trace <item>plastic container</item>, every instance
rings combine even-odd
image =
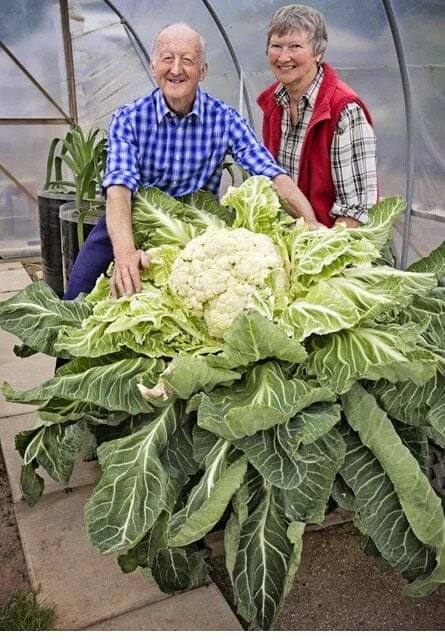
[[[78,236],[78,228],[79,212],[73,203],[68,203],[60,206],[59,213],[59,220],[61,243],[62,262],[63,270],[63,282],[64,290],[66,289],[69,277],[75,260],[81,246]],[[90,215],[86,216],[83,222],[83,239],[84,241],[104,213],[98,210],[97,215]]]
[[[62,253],[59,214],[59,210],[61,206],[66,205],[72,206],[74,202],[74,195],[62,194],[56,193],[49,191],[43,191],[38,194],[40,249],[43,279],[56,293],[57,295],[62,296],[64,287]]]

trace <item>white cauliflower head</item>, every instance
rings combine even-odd
[[[212,228],[189,242],[174,261],[169,280],[171,291],[182,300],[183,306],[195,315],[204,319],[210,335],[219,338],[228,330],[237,314],[258,298],[273,304],[273,283],[284,283],[284,271],[282,259],[271,238],[264,234],[252,232],[243,228]]]

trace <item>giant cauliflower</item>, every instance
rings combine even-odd
[[[189,242],[174,261],[169,280],[171,291],[180,298],[184,307],[198,317],[203,318],[210,336],[221,338],[230,327],[234,319],[240,311],[255,303],[272,312],[274,308],[276,293],[283,289],[278,286],[285,284],[285,272],[282,259],[271,238],[265,234],[253,232],[244,228],[212,228]]]

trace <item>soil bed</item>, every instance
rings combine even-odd
[[[26,565],[19,535],[11,493],[2,454],[0,449],[0,604],[8,600],[15,591],[30,591],[30,586]]]
[[[376,563],[375,559],[365,554],[360,545],[360,535],[351,522],[315,531],[305,532],[302,561],[296,579],[286,601],[276,629],[291,631],[375,631],[379,630],[392,631],[443,631],[445,627],[445,585],[428,597],[416,599],[401,596],[401,591],[406,583],[393,569],[382,569]],[[224,557],[211,559],[212,569],[211,576],[233,609],[231,585],[225,569]]]

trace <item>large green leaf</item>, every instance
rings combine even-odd
[[[300,342],[290,337],[287,331],[263,316],[255,310],[247,310],[236,317],[230,329],[224,336],[223,354],[228,363],[232,367],[240,366],[266,359],[273,358],[287,362],[296,363],[303,362],[307,356],[306,351]]]
[[[42,427],[28,444],[23,458],[25,466],[34,461],[43,467],[53,479],[62,484],[68,484],[73,470],[76,459],[79,453],[84,441],[86,430],[86,423],[82,421],[72,424],[58,424],[47,427]]]
[[[346,330],[327,336],[315,336],[310,339],[310,352],[306,368],[309,374],[313,375],[322,384],[327,383],[339,394],[346,392],[355,382],[362,379],[377,380],[384,378],[392,382],[410,380],[422,385],[436,374],[437,361],[433,354],[428,351],[416,350],[416,343],[422,329],[413,324],[402,326],[395,323],[377,325],[362,325],[350,330]]]
[[[269,630],[273,628],[299,565],[302,551],[302,537],[305,523],[290,522],[286,517],[279,493],[272,485],[264,483],[248,499],[247,514],[233,514],[226,528],[227,536],[225,540],[226,555],[228,558],[233,585],[235,602],[239,613],[248,622],[251,629]]]
[[[145,391],[145,395],[149,398],[161,389],[165,391],[166,396],[174,395],[182,399],[188,400],[195,392],[202,390],[206,392],[210,391],[218,385],[229,385],[235,381],[240,379],[241,375],[239,372],[224,367],[222,363],[220,368],[211,364],[217,365],[218,361],[208,356],[189,356],[179,355],[170,362],[167,368],[161,375],[154,391]]]
[[[345,443],[336,429],[332,429],[330,432],[311,443],[302,445],[299,452],[301,459],[307,462],[305,474],[297,487],[283,491],[283,502],[287,518],[293,521],[305,523],[321,523],[324,519],[329,499],[336,476],[344,460],[345,454]]]
[[[406,202],[401,196],[391,196],[380,200],[373,206],[369,209],[370,222],[358,228],[349,230],[352,237],[356,237],[360,239],[367,239],[379,250],[383,249],[388,240],[391,238],[393,226],[398,217],[402,214],[406,207]]]
[[[340,273],[348,266],[363,263],[368,266],[372,260],[378,257],[379,253],[369,241],[351,236],[350,231],[343,226],[338,226],[333,229],[310,230],[305,223],[300,220],[288,235],[286,241],[289,247],[291,270],[290,280],[291,284],[291,293],[297,294],[301,285],[307,289],[323,280]]]
[[[185,206],[185,214],[188,219],[192,221],[195,226],[203,231],[210,226],[228,224],[233,222],[233,216],[229,209],[223,206],[213,193],[204,190],[200,190],[189,195],[184,196],[179,199]]]
[[[138,248],[146,248],[172,243],[183,247],[193,238],[199,234],[202,229],[196,227],[187,219],[185,206],[178,200],[168,195],[155,187],[138,190],[132,204],[132,220],[134,237]]]
[[[408,271],[419,272],[434,272],[439,280],[445,278],[445,240],[440,245],[427,256],[411,264],[407,269]]]
[[[20,486],[24,500],[30,506],[34,506],[40,499],[43,493],[44,487],[44,480],[40,475],[36,473],[37,463],[33,462],[21,467],[20,480]]]
[[[362,529],[371,539],[384,559],[394,568],[409,580],[431,571],[434,564],[434,551],[422,543],[415,535],[408,521],[393,483],[372,451],[364,445],[357,433],[344,428],[342,434],[347,446],[345,461],[340,473],[347,485],[353,491],[355,502],[354,510],[358,513]]]
[[[137,387],[137,383],[141,377],[152,378],[153,383],[156,381],[160,365],[154,360],[141,358],[116,361],[106,365],[91,368],[81,373],[63,376],[56,376],[36,388],[23,392],[14,391],[10,386],[4,384],[3,391],[8,400],[32,404],[38,404],[46,402],[52,398],[65,398],[69,400],[80,400],[97,404],[108,410],[124,410],[131,414],[148,413],[154,408],[140,393]]]
[[[342,398],[344,411],[349,424],[360,436],[361,441],[375,454],[394,486],[406,515],[415,534],[423,542],[432,547],[442,547],[445,543],[445,530],[444,517],[440,501],[432,489],[425,475],[421,472],[417,461],[408,448],[404,446],[388,417],[377,404],[375,398],[367,392],[359,384],[355,384]]]
[[[331,431],[331,430],[340,420],[341,405],[327,402],[317,402],[305,408],[287,422],[279,426],[277,429],[278,438],[282,446],[294,453],[300,449],[301,444],[310,444]]]
[[[415,293],[430,290],[436,283],[434,275],[421,273],[414,275],[386,266],[367,266],[344,269],[342,273],[314,284],[307,293],[293,302],[283,314],[281,319],[283,323],[295,326],[295,338],[302,339],[312,334],[322,335],[353,327],[366,318],[376,319],[383,311],[399,308],[409,303]]]
[[[207,577],[208,567],[205,562],[208,553],[203,550],[189,553],[184,549],[175,547],[171,548],[159,549],[155,554],[151,569],[152,575],[157,584],[162,591],[170,593],[190,589],[197,585],[202,585]]]
[[[281,209],[280,201],[276,192],[271,182],[265,176],[251,176],[238,187],[229,187],[221,199],[222,205],[232,207],[235,211],[235,219],[232,227],[242,227],[254,232],[265,233],[270,233],[276,225],[278,214]]]
[[[99,462],[103,472],[101,477],[85,507],[85,518],[90,543],[105,553],[127,549],[136,544],[154,524],[166,504],[168,477],[160,458],[169,438],[176,429],[178,418],[173,404],[160,411],[156,419],[142,423],[137,431],[129,436],[104,443],[98,448]]]
[[[31,284],[15,295],[5,300],[0,303],[0,326],[5,330],[12,333],[18,337],[28,346],[42,353],[54,356],[58,354],[55,348],[55,344],[61,327],[72,327],[79,328],[82,322],[91,312],[90,306],[83,300],[79,299],[74,301],[62,301],[45,282],[39,281]]]
[[[192,476],[196,474],[198,469],[198,464],[194,457],[194,452],[193,433],[194,423],[191,417],[181,411],[180,403],[176,401],[176,406],[178,413],[178,423],[174,432],[170,437],[167,445],[161,456],[161,460],[165,468],[169,475],[177,477],[181,475],[188,476]]]
[[[441,395],[433,403],[427,415],[427,419],[430,425],[427,429],[432,440],[445,450],[445,379],[442,375],[438,380],[440,382],[441,386],[439,390]]]
[[[409,381],[405,382],[390,382],[383,380],[373,383],[367,383],[366,388],[371,393],[378,399],[380,405],[390,416],[407,425],[418,426],[425,424],[430,407],[431,398],[436,387],[437,378],[432,376],[424,385],[420,386],[417,383]]]
[[[283,324],[293,327],[296,339],[302,340],[313,334],[325,334],[334,332],[357,325],[360,320],[361,316],[355,303],[331,287],[329,280],[321,282],[312,288],[306,297],[298,299],[289,306],[280,319]]]
[[[374,397],[365,391],[359,384],[355,384],[342,398],[345,414],[349,424],[358,433],[363,444],[371,450],[385,471],[393,486],[410,527],[419,541],[436,552],[437,566],[429,578],[423,578],[414,584],[409,592],[429,593],[441,582],[445,582],[445,520],[441,502],[431,486],[426,475],[422,472],[416,459],[407,447],[402,442],[386,414],[378,406]]]
[[[223,440],[219,440],[208,455],[205,462],[206,468],[199,482],[189,493],[185,507],[172,516],[169,526],[169,546],[183,546],[196,541],[205,536],[221,518],[232,497],[243,481],[247,468],[246,458],[239,457],[231,464],[229,457],[232,449],[231,445]]]
[[[233,441],[236,448],[244,452],[248,460],[262,476],[266,481],[278,487],[286,489],[293,489],[299,485],[306,473],[308,465],[299,452],[295,454],[287,447],[286,443],[282,444],[278,438],[277,426],[265,431],[260,431],[255,434]]]
[[[155,286],[148,281],[144,281],[141,292],[114,300],[107,296],[95,303],[90,316],[80,328],[64,328],[58,339],[56,349],[78,357],[84,356],[97,357],[117,352],[125,347],[135,353],[158,357],[177,354],[182,348],[184,353],[201,352],[211,352],[213,346],[219,347],[220,343],[210,337],[201,321],[191,317],[182,309],[181,304],[167,289]]]
[[[198,425],[228,440],[234,440],[266,430],[278,424],[282,424],[308,406],[318,401],[334,401],[334,395],[328,387],[320,387],[315,384],[296,379],[288,379],[278,362],[266,362],[251,369],[246,378],[235,384],[227,390],[223,387],[216,389],[208,394],[198,393],[189,404],[189,409],[198,409]]]

